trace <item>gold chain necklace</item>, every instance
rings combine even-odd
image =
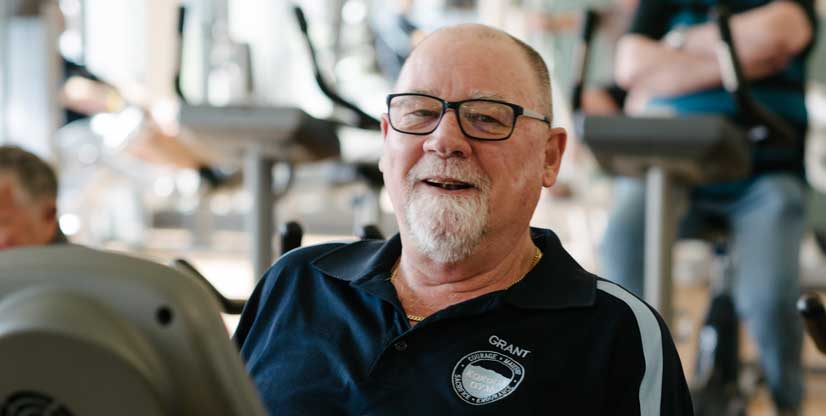
[[[542,251],[537,247],[535,247],[535,253],[532,259],[527,273],[526,273],[506,287],[505,290],[509,289],[511,287],[519,282],[536,266],[541,259],[543,255]],[[410,321],[419,322],[423,321],[427,317],[425,316],[410,314],[406,314],[406,316]],[[399,262],[396,262],[391,272],[390,282],[393,283],[397,277],[398,271]]]

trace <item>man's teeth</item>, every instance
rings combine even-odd
[[[434,180],[424,180],[428,185],[439,187],[448,190],[456,190],[470,188],[471,186],[470,184],[462,182],[446,182]]]

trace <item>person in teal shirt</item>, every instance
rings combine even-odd
[[[711,215],[724,218],[730,226],[732,256],[736,271],[733,294],[738,311],[760,351],[760,360],[774,401],[781,414],[797,414],[803,398],[803,385],[801,365],[802,327],[795,310],[795,302],[799,294],[799,250],[805,224],[806,185],[804,180],[803,157],[807,118],[805,103],[805,60],[814,42],[816,19],[813,0],[733,0],[726,3],[734,13],[731,22],[733,36],[746,77],[751,81],[754,95],[759,102],[795,128],[794,144],[783,147],[754,146],[752,175],[739,181],[706,185],[691,189],[689,209],[683,225],[687,225],[700,216]],[[734,97],[723,88],[715,50],[719,35],[715,24],[710,22],[712,7],[721,2],[709,0],[641,0],[629,32],[619,41],[615,74],[619,85],[628,90],[627,110],[632,112],[642,108],[666,108],[676,115],[703,113],[724,114],[739,123],[745,123],[745,115],[738,112]],[[616,181],[614,210],[611,214],[601,250],[602,264],[606,276],[638,294],[643,294],[644,185],[637,179],[623,178]]]

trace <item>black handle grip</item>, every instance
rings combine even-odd
[[[599,22],[599,15],[594,9],[587,9],[584,11],[580,41],[578,45],[577,55],[576,70],[577,79],[572,92],[572,107],[574,111],[580,110],[582,103],[582,93],[586,80],[589,63],[590,47],[596,28]]]
[[[820,352],[826,355],[826,310],[818,295],[814,293],[811,292],[803,294],[798,301],[797,306],[799,312],[804,319],[805,325],[808,332]]]
[[[778,144],[788,144],[793,143],[795,136],[795,131],[785,120],[768,110],[754,99],[749,82],[745,77],[741,62],[737,56],[735,42],[731,31],[730,22],[732,14],[729,8],[724,5],[717,5],[714,10],[717,26],[724,50],[724,56],[718,56],[725,88],[734,95],[741,112],[756,125],[749,132],[751,139],[755,141],[761,141],[769,139]]]
[[[373,224],[369,224],[362,226],[359,230],[358,234],[358,238],[362,240],[369,239],[377,239],[381,240],[384,239],[383,234],[377,226]]]
[[[297,22],[302,33],[307,34],[308,32],[308,26],[307,21],[302,9],[296,5],[293,6],[293,11],[295,15]]]
[[[188,101],[184,95],[182,87],[182,77],[183,55],[183,45],[185,26],[187,19],[187,10],[186,6],[182,5],[178,7],[178,17],[176,29],[178,44],[176,60],[175,65],[176,65],[174,77],[174,89],[176,96],[180,99],[182,103],[188,103]]]
[[[378,119],[366,113],[357,106],[339,95],[327,82],[321,72],[320,65],[318,61],[316,50],[308,31],[308,23],[302,9],[297,5],[293,5],[293,10],[298,24],[310,54],[310,56],[314,71],[314,77],[323,94],[336,104],[348,109],[354,113],[357,119],[356,127],[368,130],[379,130],[381,124]]]
[[[303,237],[303,229],[300,224],[294,221],[290,221],[282,225],[279,230],[279,233],[281,241],[281,254],[287,253],[289,251],[301,246]]]
[[[205,283],[210,292],[216,297],[224,313],[236,315],[240,314],[243,310],[246,300],[227,298],[211,284],[207,278],[203,275],[190,263],[184,259],[179,258],[173,260],[172,265],[175,268],[187,274],[188,274]]]

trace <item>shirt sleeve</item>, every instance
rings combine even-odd
[[[667,1],[659,0],[640,0],[637,8],[634,14],[628,33],[642,35],[654,39],[661,39],[668,31],[669,17],[672,13]]]
[[[693,416],[694,412],[690,393],[684,374],[681,361],[668,329],[660,318],[656,316],[660,332],[660,342],[647,342],[647,349],[640,344],[640,340],[645,340],[651,333],[638,327],[636,323],[627,324],[621,336],[617,337],[612,368],[605,374],[612,381],[612,397],[606,401],[609,408],[605,409],[606,414],[638,415],[645,416],[652,415]],[[644,362],[642,368],[638,365],[639,360]],[[638,355],[646,358],[633,359]],[[652,361],[651,356],[659,357]],[[657,382],[652,385],[652,378]]]
[[[661,413],[663,415],[694,415],[693,407],[690,393],[684,373],[681,361],[670,333],[661,318],[657,316],[662,331],[663,361],[663,375]]]
[[[605,378],[612,387],[606,396],[604,414],[693,416],[691,397],[683,371],[681,362],[669,331],[662,319],[653,308],[615,284],[601,280],[597,283],[598,289],[623,302],[627,308],[616,310],[617,322],[612,334],[610,363],[605,370]]]

